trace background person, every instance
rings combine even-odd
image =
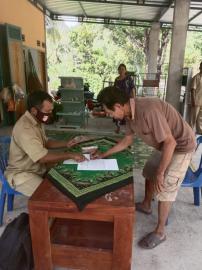
[[[191,125],[194,130],[196,127],[196,133],[198,134],[202,134],[202,61],[200,64],[199,70],[200,68],[200,72],[194,76],[192,80],[191,91],[191,106],[192,104],[191,113]]]
[[[131,76],[129,74],[128,76],[126,65],[122,63],[122,64],[119,65],[118,70],[119,75],[115,80],[114,85],[119,88],[127,94],[130,98],[131,105],[133,102],[133,100],[136,94],[136,92],[134,82]],[[125,123],[125,121],[124,120],[120,121],[117,121],[116,119],[112,120],[115,122],[117,128],[115,132],[118,133],[120,132],[120,125]],[[132,112],[132,115],[134,115],[134,112]]]

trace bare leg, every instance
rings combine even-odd
[[[151,204],[153,197],[153,182],[150,180],[146,179],[145,182],[145,196],[144,200],[140,203],[137,203],[136,205],[136,209],[139,211],[144,212],[145,210],[145,213],[151,213]],[[143,211],[140,210],[142,209]]]
[[[142,248],[149,249],[154,248],[166,240],[165,230],[165,226],[168,216],[172,203],[173,202],[167,201],[159,201],[158,206],[158,223],[154,231],[151,232],[142,238],[138,243]]]
[[[172,204],[172,202],[166,201],[159,201],[158,206],[158,223],[154,231],[153,231],[149,233],[141,239],[138,243],[141,247],[146,249],[150,249],[154,248],[166,240],[165,229],[165,224],[168,217],[169,212]]]
[[[147,179],[145,181],[145,197],[143,201],[143,203],[146,207],[151,208],[151,202],[153,198],[153,188],[154,186],[152,181]]]
[[[153,231],[157,234],[161,236],[164,236],[165,234],[165,225],[171,208],[172,202],[168,201],[159,201],[158,204],[158,223],[156,229]]]

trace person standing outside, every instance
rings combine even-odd
[[[136,92],[135,88],[134,81],[130,75],[128,75],[126,65],[122,63],[122,64],[119,65],[118,70],[119,76],[115,79],[114,86],[115,86],[120,89],[124,91],[130,98],[130,101],[132,105],[135,95],[136,97]],[[115,123],[117,128],[115,132],[118,133],[120,132],[120,125],[125,123],[123,119],[123,121],[118,121],[114,119],[113,120]],[[134,112],[131,114],[134,115]],[[132,108],[134,107],[132,106],[131,106]]]
[[[196,133],[198,134],[202,134],[202,61],[200,64],[199,70],[200,68],[200,72],[193,77],[191,87],[191,127],[195,130],[196,128]]]

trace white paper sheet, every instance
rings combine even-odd
[[[78,162],[77,170],[91,170],[89,171],[104,170],[102,171],[109,170],[114,171],[119,170],[118,166],[117,161],[116,159],[95,159],[97,160],[92,160],[86,161],[79,163]]]
[[[63,161],[63,164],[78,164],[78,162],[72,159],[68,159],[68,160]],[[89,160],[90,160],[90,154],[84,154],[85,157]]]

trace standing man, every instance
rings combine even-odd
[[[146,214],[151,214],[151,203],[154,193],[158,201],[158,221],[155,229],[140,240],[139,245],[143,248],[150,249],[155,247],[166,240],[165,225],[172,203],[176,198],[178,190],[184,177],[190,162],[192,154],[196,146],[195,137],[191,127],[184,121],[180,115],[171,105],[156,98],[134,98],[134,120],[131,116],[131,107],[128,95],[123,91],[115,87],[107,87],[100,92],[97,98],[100,103],[102,103],[106,112],[109,116],[119,120],[126,119],[126,134],[124,138],[113,147],[104,153],[97,153],[94,158],[98,157],[103,158],[123,150],[133,143],[133,138],[135,134],[142,139],[146,144],[155,148],[155,151],[146,163],[143,174],[146,179],[145,190],[145,197],[142,203],[136,203],[136,210],[140,211]]]
[[[191,125],[194,130],[196,127],[196,133],[198,134],[202,134],[202,61],[200,64],[199,70],[200,68],[200,72],[194,76],[192,80],[191,91],[191,106],[192,104],[191,113]]]
[[[56,141],[48,139],[45,134],[43,124],[47,124],[49,123],[53,108],[53,102],[51,96],[47,93],[43,91],[37,91],[29,95],[27,101],[27,110],[21,118],[16,123],[13,129],[10,147],[8,166],[6,167],[5,175],[11,187],[27,196],[31,196],[32,194],[42,181],[44,175],[49,167],[55,163],[68,159],[73,159],[80,162],[85,160],[84,156],[80,154],[68,152],[49,152],[49,150],[47,149],[62,148],[66,147],[68,149],[77,143],[74,140],[68,141]]]

